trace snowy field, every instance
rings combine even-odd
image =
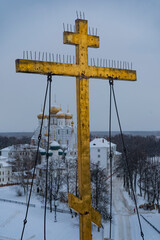
[[[113,181],[113,211],[114,215],[113,218],[112,235],[112,239],[117,240],[137,240],[142,239],[141,237],[136,214],[134,214],[134,205],[132,201],[128,196],[122,189],[122,184],[120,180],[115,178]],[[20,239],[26,208],[26,206],[17,204],[0,201],[0,240],[18,240]],[[62,213],[57,213],[57,222],[54,222],[54,212],[50,213],[47,209],[47,240],[54,240],[52,239],[60,240],[69,239],[67,240],[79,239],[79,230],[78,223],[79,225],[78,217],[72,219],[70,214]],[[39,240],[44,239],[43,231],[43,223],[44,209],[40,207],[43,205],[43,204],[38,197],[33,195],[31,202],[37,206],[34,207],[30,207],[24,236],[23,240]],[[26,202],[25,196],[18,197],[16,193],[16,187],[13,186],[11,187],[0,188],[0,198],[22,202]],[[145,240],[160,240],[160,235],[156,231],[141,218],[142,227],[144,232]],[[141,210],[140,213],[146,218],[154,225],[160,230],[160,215],[156,211],[152,212]],[[103,235],[103,231],[98,232],[96,226],[93,226],[92,234],[93,236],[93,240],[102,240]],[[108,232],[109,226],[103,223],[105,229],[104,232],[104,238],[109,236]],[[60,205],[59,208],[63,208]]]

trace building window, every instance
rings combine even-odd
[[[60,130],[58,130],[58,134],[60,134]]]
[[[8,176],[10,173],[10,171],[8,171]]]
[[[69,132],[67,128],[67,130],[67,135]]]
[[[1,176],[1,171],[0,174]]]
[[[4,176],[4,171],[2,173]]]
[[[1,183],[1,179],[0,177],[0,181]]]
[[[98,155],[98,158],[100,158],[100,155]]]
[[[98,149],[98,152],[100,152],[100,149]]]
[[[10,178],[8,178],[8,181],[10,181]]]

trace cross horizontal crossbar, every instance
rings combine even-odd
[[[49,62],[41,61],[29,60],[17,59],[16,62],[16,72],[39,74],[48,75],[48,74],[55,75],[78,77],[95,78],[108,79],[119,80],[136,81],[136,71],[134,70],[122,69],[115,68],[111,68],[92,66],[85,66],[85,68],[83,68],[77,64],[69,64],[63,63]]]

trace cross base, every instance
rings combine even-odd
[[[74,196],[73,194],[69,193],[68,196],[68,200],[69,208],[72,208],[73,209],[81,215],[85,216],[86,215],[90,214],[91,216],[91,222],[92,222],[98,226],[99,227],[101,227],[101,217],[100,213],[93,208],[92,207],[91,205],[87,203],[87,199],[86,201],[84,201]]]

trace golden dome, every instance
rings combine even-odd
[[[53,106],[50,111],[50,114],[55,114],[59,112],[59,109],[54,106]]]
[[[73,117],[71,113],[69,113],[69,106],[67,109],[67,113],[65,115],[65,119],[72,119],[72,117]]]
[[[69,114],[69,113],[65,115],[65,119],[72,119],[72,114]]]
[[[47,131],[44,135],[47,137],[49,137],[47,136],[49,135]]]
[[[37,117],[38,119],[42,119],[43,115],[41,112],[38,116],[37,114]],[[46,114],[45,116],[44,114],[44,119],[47,118]]]
[[[56,116],[58,119],[61,118],[65,118],[65,114],[61,111],[59,111],[56,115]]]

